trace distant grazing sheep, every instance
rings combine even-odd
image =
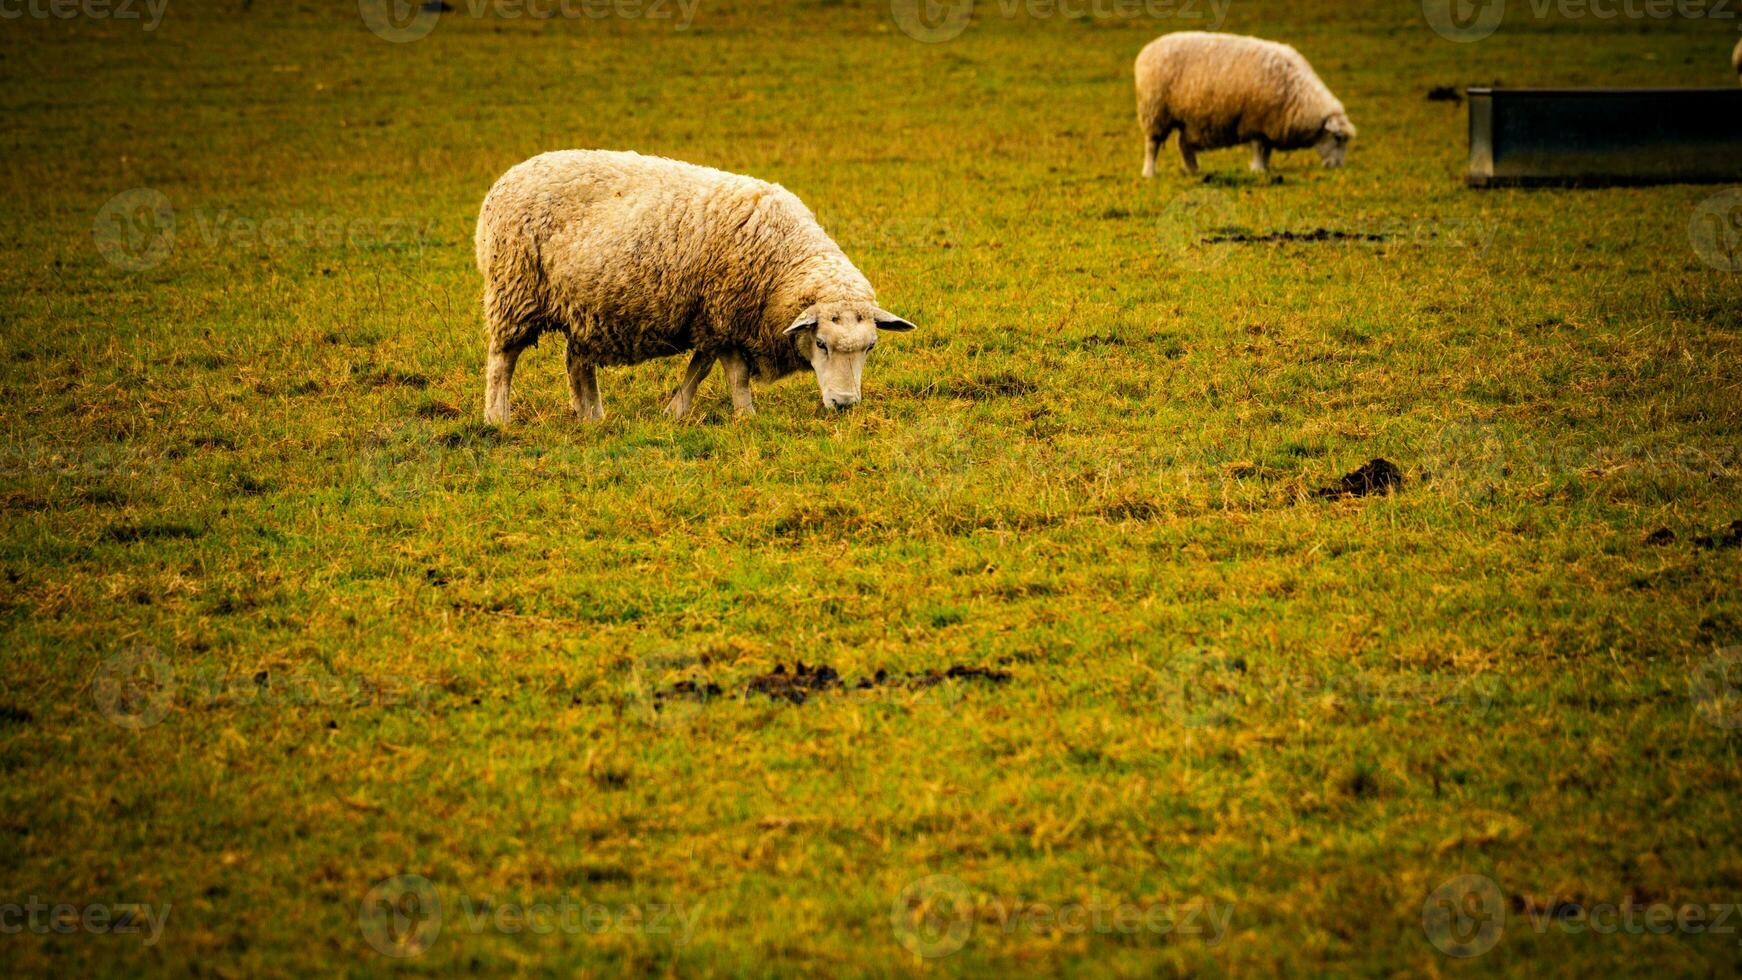
[[[666,408],[673,417],[683,417],[716,359],[724,366],[737,413],[753,413],[750,378],[774,379],[807,367],[815,371],[824,405],[841,410],[859,402],[862,368],[881,330],[911,330],[912,324],[877,307],[874,290],[796,196],[775,184],[663,158],[607,150],[544,153],[509,169],[482,202],[475,239],[477,265],[483,276],[487,349],[485,414],[489,423],[508,424],[512,374],[520,353],[547,330],[566,335],[570,404],[583,419],[604,417],[594,369],[694,351],[682,383]]]
[[[1732,54],[1732,63],[1733,69],[1737,72],[1739,83],[1742,83],[1742,40],[1739,40]]]
[[[1135,65],[1138,121],[1147,142],[1142,176],[1154,177],[1156,153],[1172,132],[1179,131],[1179,151],[1188,173],[1197,174],[1196,151],[1252,144],[1251,170],[1267,172],[1270,152],[1316,146],[1325,167],[1339,166],[1356,131],[1342,106],[1299,53],[1287,45],[1239,35],[1201,32],[1176,32],[1155,39],[1140,52]]]

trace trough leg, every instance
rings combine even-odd
[[[734,409],[738,416],[751,416],[755,414],[750,383],[751,372],[750,366],[743,356],[735,352],[728,352],[720,354],[720,359],[731,390]]]
[[[713,367],[716,357],[712,352],[697,350],[687,366],[684,379],[665,409],[666,413],[674,418],[682,418],[689,412],[698,388]]]
[[[485,374],[485,421],[498,426],[506,426],[510,420],[510,395],[512,378],[518,358],[524,349],[524,345],[494,345],[488,350]]]
[[[1268,172],[1271,149],[1263,140],[1257,140],[1252,143],[1252,155],[1250,165],[1252,171],[1262,174]]]
[[[1182,134],[1179,144],[1179,150],[1186,172],[1190,175],[1196,175],[1199,171],[1194,147],[1187,143]]]
[[[1158,151],[1163,141],[1162,137],[1151,134],[1146,139],[1145,155],[1142,173],[1143,178],[1153,178],[1156,173],[1156,159]]]
[[[566,370],[570,394],[571,406],[582,420],[602,420],[604,416],[600,394],[597,383],[595,366],[583,358],[572,340],[566,350]]]

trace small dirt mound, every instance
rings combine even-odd
[[[882,668],[850,685],[829,665],[808,666],[801,661],[790,672],[781,664],[768,673],[754,678],[745,686],[745,693],[760,693],[777,700],[785,700],[795,704],[804,704],[814,694],[827,691],[865,691],[888,687],[904,687],[912,689],[926,689],[947,681],[979,681],[1000,684],[1010,680],[1012,675],[1007,671],[979,666],[953,665],[942,671],[933,670],[897,676]]]
[[[457,406],[447,402],[432,399],[420,406],[415,411],[416,416],[423,419],[442,419],[457,418],[462,415],[461,409]]]
[[[1400,491],[1403,484],[1403,474],[1395,464],[1383,458],[1375,458],[1357,469],[1343,476],[1337,483],[1316,491],[1315,496],[1330,499],[1349,497],[1359,497]]]
[[[955,665],[942,672],[930,671],[920,674],[910,674],[903,680],[907,685],[913,687],[930,687],[946,680],[979,680],[994,683],[1003,683],[1011,679],[1011,672],[989,668]],[[882,678],[885,672],[879,671],[877,677]]]
[[[1696,536],[1694,542],[1697,546],[1705,549],[1742,547],[1742,519],[1733,521],[1728,525],[1715,530],[1713,534]]]
[[[1375,233],[1348,232],[1320,227],[1310,231],[1300,232],[1285,230],[1256,234],[1245,232],[1231,232],[1212,235],[1203,239],[1202,244],[1252,244],[1286,242],[1295,243],[1314,243],[1351,241],[1364,242],[1385,242],[1388,236]]]
[[[789,673],[784,665],[778,665],[769,673],[752,679],[746,687],[747,691],[765,694],[771,698],[787,700],[794,704],[804,704],[813,693],[843,686],[840,676],[834,668],[826,665],[811,667],[798,660],[793,671]]]

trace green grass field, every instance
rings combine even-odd
[[[421,39],[383,40],[352,4],[170,1],[160,21],[23,15],[0,20],[6,207],[0,214],[0,569],[0,957],[16,975],[573,974],[1726,974],[1742,968],[1742,554],[1722,529],[1742,516],[1742,276],[1694,245],[1716,186],[1476,191],[1464,188],[1466,109],[1426,92],[1467,85],[1729,85],[1738,19],[1577,15],[1515,1],[1491,38],[1463,44],[1436,35],[1416,3],[1259,2],[1064,13],[981,0],[959,37],[923,44],[903,30],[910,4],[727,1],[538,19],[457,1]],[[914,331],[878,346],[857,411],[825,416],[808,376],[758,388],[758,416],[735,420],[718,376],[682,424],[659,414],[682,360],[603,370],[604,424],[572,418],[555,343],[522,359],[512,429],[483,424],[475,210],[500,172],[536,152],[570,147],[631,148],[776,180],[801,196]],[[1307,55],[1361,128],[1345,169],[1321,170],[1311,152],[1278,155],[1275,180],[1253,178],[1238,148],[1143,182],[1129,64],[1155,34],[1210,27],[1288,41]],[[1328,500],[1313,492],[1376,456],[1403,469],[1400,493]],[[832,667],[845,683],[787,697],[764,674]]]

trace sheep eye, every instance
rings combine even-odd
[[[828,349],[827,345],[823,341],[819,340],[815,342],[817,347],[821,352],[827,353]]]

